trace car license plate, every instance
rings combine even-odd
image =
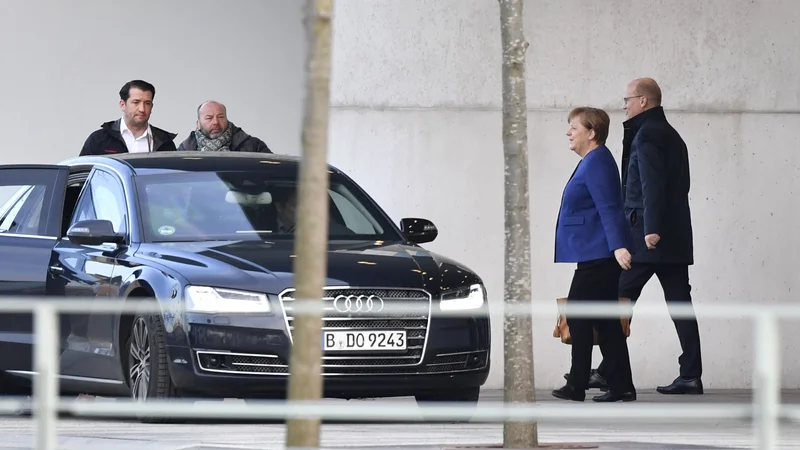
[[[374,331],[323,331],[323,351],[364,351],[387,350],[405,350],[407,345],[406,340],[406,331],[384,330]]]

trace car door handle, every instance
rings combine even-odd
[[[55,265],[51,265],[49,268],[49,271],[54,274],[59,274],[63,273],[64,270],[63,267]]]

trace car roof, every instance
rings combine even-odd
[[[291,171],[297,171],[301,158],[297,156],[268,153],[244,152],[202,152],[194,151],[178,151],[143,153],[125,153],[94,156],[84,156],[71,159],[63,163],[72,165],[84,162],[89,164],[114,160],[118,161],[129,168],[135,174],[142,174],[154,169],[159,170],[202,171],[227,171],[252,170],[262,164],[270,165],[274,170],[279,165]],[[335,167],[328,165],[328,170],[333,172],[340,173]]]

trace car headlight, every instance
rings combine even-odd
[[[186,296],[186,310],[190,312],[209,313],[263,313],[270,312],[271,308],[266,294],[253,292],[226,289],[201,286],[187,286],[185,290]]]
[[[455,310],[467,310],[481,308],[486,301],[486,292],[482,284],[474,284],[470,286],[456,291],[444,293],[440,302],[440,308],[442,311]]]

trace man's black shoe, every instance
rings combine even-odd
[[[601,395],[593,397],[592,400],[596,402],[619,402],[617,401],[628,402],[634,401],[637,399],[636,392],[632,391],[618,394],[611,391],[607,391],[607,392]]]
[[[562,387],[558,389],[552,391],[552,395],[557,398],[567,400],[578,401],[583,402],[585,399],[585,391],[580,391],[576,390],[572,385],[567,384]]]
[[[604,377],[602,377],[596,369],[591,369],[590,375],[587,388],[590,389],[599,389],[603,391],[608,391],[608,386],[607,382]],[[569,373],[563,375],[565,380],[569,381]]]
[[[679,376],[668,386],[658,386],[656,391],[662,394],[671,394],[675,395],[679,394],[694,395],[702,395],[704,392],[702,382],[700,378],[686,379]]]

